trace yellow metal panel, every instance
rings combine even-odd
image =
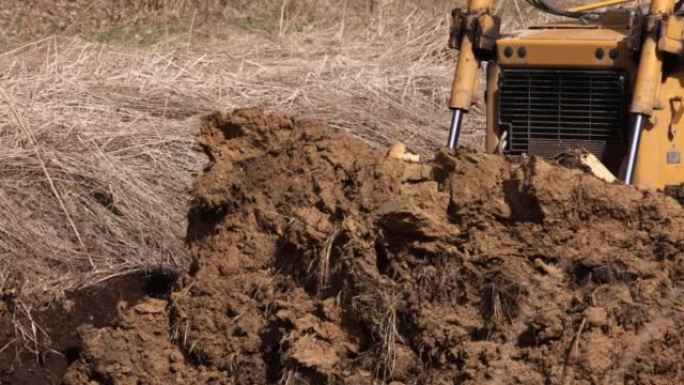
[[[643,132],[637,164],[634,183],[640,187],[662,189],[666,186],[684,184],[684,100],[684,63],[667,77],[661,87],[659,101],[663,108],[659,110],[655,110]]]
[[[559,28],[543,29],[529,29],[506,38],[500,39],[497,44],[497,61],[503,66],[515,67],[526,66],[605,68],[612,68],[631,69],[634,64],[634,54],[630,47],[627,39],[628,35],[626,31],[568,25]],[[522,56],[520,49],[525,49]]]
[[[660,37],[658,41],[658,50],[680,56],[684,54],[684,42],[682,39],[684,35],[684,20],[674,16],[670,16],[665,19],[661,26]]]
[[[676,0],[651,0],[650,9],[650,15],[665,14],[670,14],[673,12]]]

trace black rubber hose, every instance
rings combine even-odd
[[[551,6],[543,0],[526,0],[529,4],[538,9],[546,13],[547,13],[559,16],[574,18],[581,18],[589,15],[592,13],[580,12],[571,12],[559,9]],[[684,1],[684,0],[680,0],[680,1]]]

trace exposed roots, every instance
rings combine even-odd
[[[384,308],[383,317],[379,326],[380,337],[379,352],[380,361],[376,363],[375,374],[376,378],[384,381],[392,377],[396,364],[396,344],[401,337],[398,331],[398,324],[397,313],[398,301],[397,296],[386,292],[380,293],[381,304]]]
[[[329,280],[330,276],[331,260],[331,256],[335,242],[340,233],[340,226],[336,226],[326,240],[323,247],[320,252],[318,264],[319,268],[319,277],[318,288],[319,292],[323,290],[327,287]]]

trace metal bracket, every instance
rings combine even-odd
[[[448,44],[449,47],[456,50],[460,49],[461,42],[465,31],[465,24],[467,13],[459,8],[454,8],[451,13],[451,23]]]
[[[669,15],[664,17],[660,23],[659,30],[658,48],[660,51],[668,53],[679,56],[684,56],[684,21],[673,15]]]
[[[483,14],[478,17],[476,27],[474,43],[474,49],[478,52],[482,53],[485,56],[487,56],[495,51],[496,43],[501,36],[501,20],[499,17],[488,14]]]
[[[460,49],[462,40],[466,34],[472,37],[473,45],[473,49],[477,57],[481,60],[488,60],[492,58],[495,52],[496,42],[501,37],[501,19],[497,16],[481,12],[469,14],[458,8],[452,10],[451,17],[451,24],[448,43],[449,47],[456,50]]]

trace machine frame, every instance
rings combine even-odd
[[[624,133],[625,145],[624,157],[613,170],[627,183],[646,188],[665,190],[684,197],[684,54],[684,18],[677,13],[684,1],[666,0],[651,1],[648,14],[643,14],[638,8],[597,11],[600,7],[612,6],[629,2],[628,0],[609,0],[567,10],[556,10],[540,0],[527,1],[549,13],[574,18],[529,28],[504,36],[500,35],[500,20],[490,13],[494,2],[490,0],[470,0],[466,11],[455,10],[452,15],[453,21],[449,44],[460,51],[449,106],[454,111],[448,143],[450,149],[457,146],[461,122],[476,99],[478,72],[482,62],[487,62],[486,102],[487,106],[486,151],[493,153],[502,153],[501,141],[506,132],[500,123],[498,106],[500,71],[513,68],[624,70],[628,87]]]

